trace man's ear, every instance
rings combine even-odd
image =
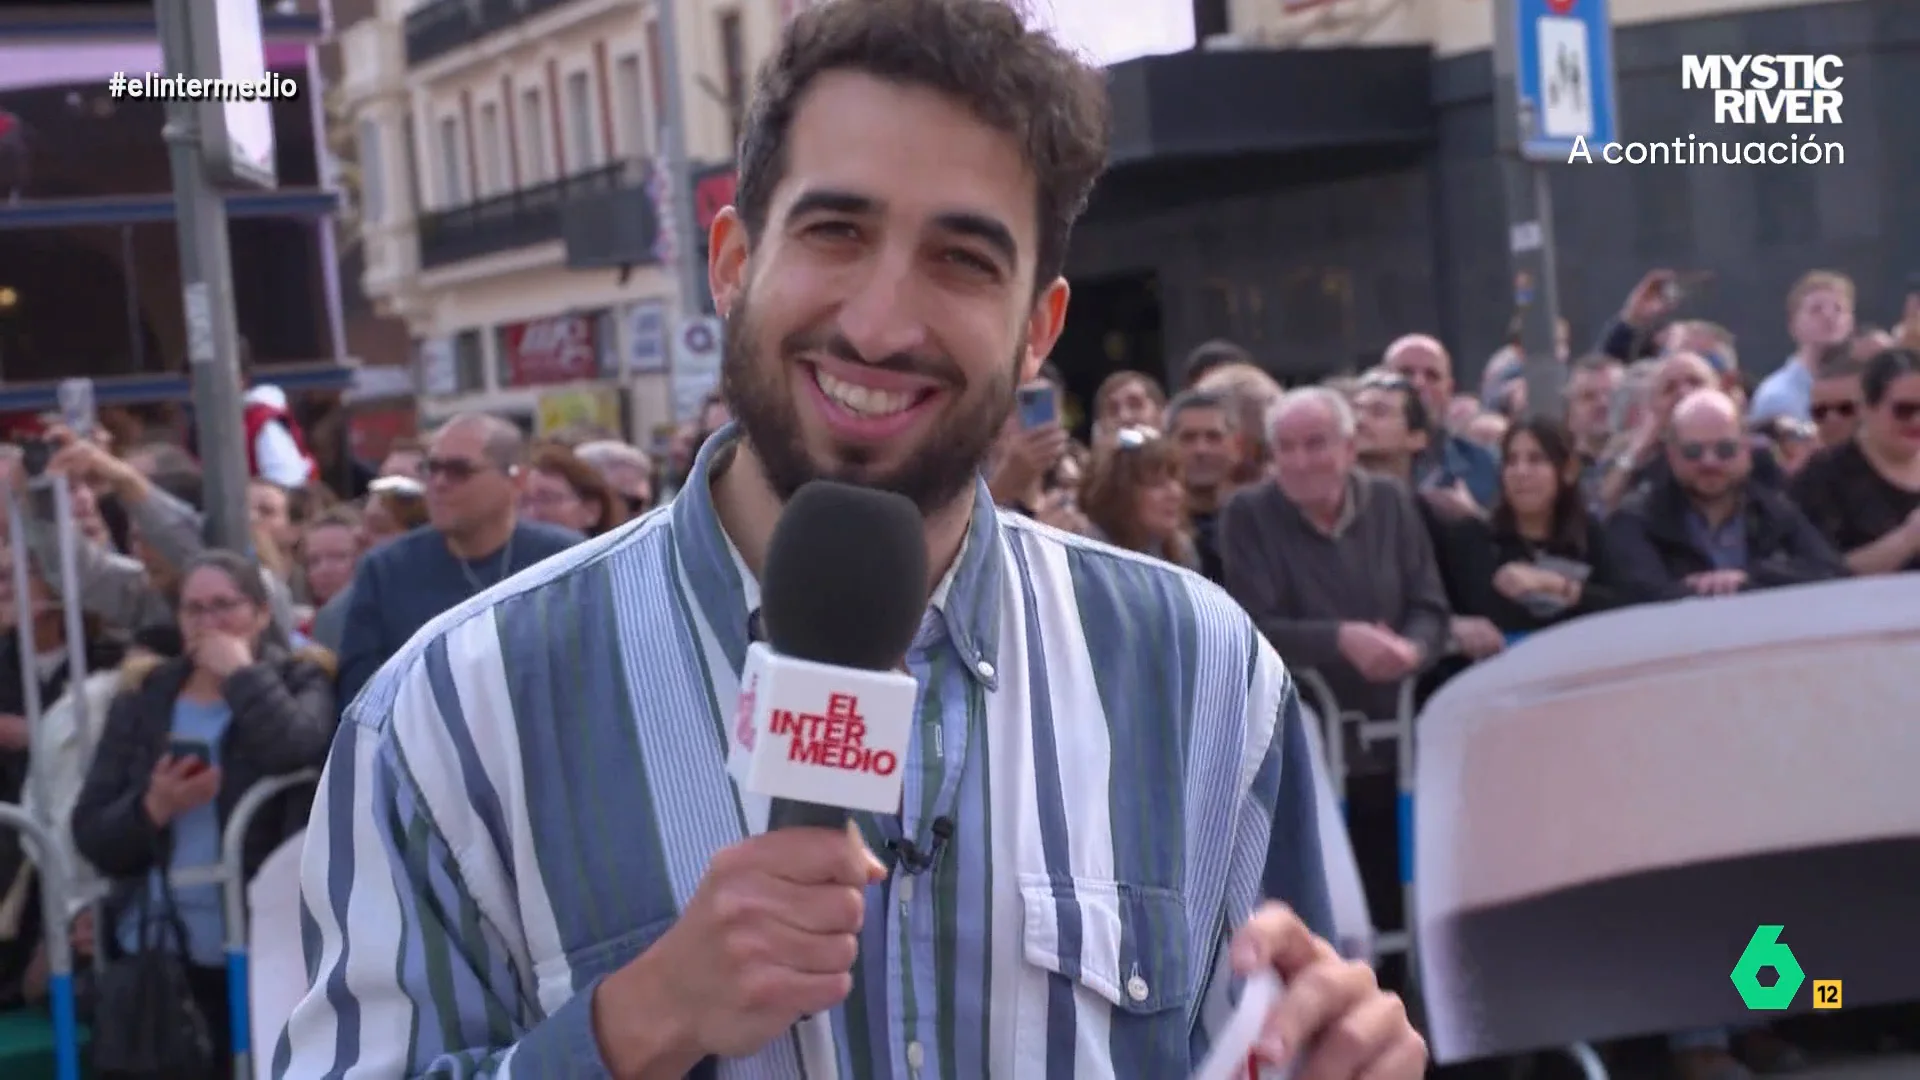
[[[718,314],[724,318],[728,315],[747,286],[746,276],[750,252],[746,227],[733,207],[729,206],[717,215],[710,229],[709,242],[709,286]]]
[[[1041,367],[1050,355],[1063,329],[1070,298],[1070,288],[1066,278],[1057,278],[1040,293],[1028,318],[1025,333],[1024,354],[1020,368],[1020,383],[1024,384],[1037,378]]]

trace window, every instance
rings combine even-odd
[[[746,60],[743,21],[739,11],[729,11],[718,16],[724,80],[725,102],[728,113],[732,145],[737,147],[741,136],[747,92]]]
[[[552,160],[547,124],[548,115],[541,90],[529,89],[523,93],[521,111],[523,131],[523,148],[526,181],[530,184],[544,183],[552,179]]]
[[[620,100],[620,107],[624,112],[624,123],[622,128],[626,142],[624,149],[625,156],[636,160],[650,155],[653,139],[648,122],[647,93],[639,56],[630,54],[619,58],[616,67],[616,77]]]
[[[507,187],[502,134],[500,126],[498,105],[486,102],[480,109],[479,183],[483,195],[491,196],[505,191]]]
[[[567,104],[567,135],[566,156],[569,174],[577,174],[599,165],[594,136],[594,117],[591,82],[587,72],[579,71],[568,75],[566,82]]]
[[[447,207],[461,206],[468,201],[466,179],[461,148],[460,129],[457,119],[445,116],[439,123],[439,142],[442,204]]]
[[[466,393],[483,391],[487,388],[484,344],[481,331],[477,329],[468,329],[459,332],[453,339],[454,366],[457,392]]]
[[[364,224],[377,224],[385,220],[387,213],[384,191],[385,181],[381,134],[378,124],[369,119],[362,119],[357,126],[357,158],[359,169],[360,212]]]

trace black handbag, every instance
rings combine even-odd
[[[99,977],[95,990],[96,1024],[92,1033],[91,1054],[94,1075],[159,1080],[202,1080],[215,1075],[215,1054],[206,1017],[196,1002],[186,975],[187,931],[178,914],[167,872],[171,843],[164,835],[157,867],[163,911],[154,912],[152,885],[143,880],[136,903],[139,931],[136,951],[109,964]]]

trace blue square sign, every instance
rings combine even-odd
[[[1615,85],[1612,32],[1608,0],[1514,0],[1517,52],[1516,61],[1521,153],[1527,160],[1566,162],[1582,140],[1597,159],[1604,144],[1617,141]]]

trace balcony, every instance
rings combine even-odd
[[[631,166],[623,162],[458,207],[427,213],[419,221],[420,265],[424,270],[563,238],[563,207],[572,201],[604,195],[618,188]]]
[[[407,14],[404,29],[406,60],[409,65],[420,65],[561,4],[568,0],[430,0]]]
[[[571,269],[629,268],[660,263],[657,247],[662,233],[651,162],[634,161],[610,190],[569,200],[562,210],[562,236],[566,245],[567,266]]]

